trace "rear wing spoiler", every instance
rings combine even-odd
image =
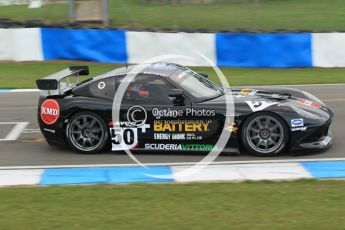
[[[42,90],[53,91],[57,91],[59,95],[60,94],[68,87],[72,88],[77,84],[79,83],[79,76],[82,75],[89,75],[89,67],[87,66],[71,66],[68,68],[63,70],[43,78],[35,81],[39,89]],[[71,76],[77,77],[76,82],[74,83],[70,83],[69,80],[63,86],[60,84],[62,80],[66,79],[66,78],[70,77]]]

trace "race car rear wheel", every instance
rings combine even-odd
[[[107,145],[109,135],[106,124],[101,117],[94,113],[85,111],[76,114],[70,119],[66,128],[66,133],[67,141],[73,150],[82,153],[100,153]]]
[[[252,154],[258,156],[273,156],[277,155],[282,152],[286,148],[288,141],[289,137],[288,128],[286,124],[282,118],[272,113],[265,112],[261,112],[252,115],[243,123],[241,131],[241,136],[243,144],[247,151]]]

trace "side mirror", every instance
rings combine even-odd
[[[208,74],[202,73],[197,73],[200,75],[206,78],[208,78]]]
[[[169,97],[173,98],[172,101],[175,104],[173,105],[181,106],[185,105],[185,98],[183,97],[184,91],[181,89],[171,89],[168,95]]]
[[[175,97],[173,98],[182,97],[184,92],[182,89],[171,89],[168,95],[170,96],[168,97]]]

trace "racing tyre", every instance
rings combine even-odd
[[[66,138],[69,145],[73,150],[80,153],[91,154],[100,153],[105,149],[108,144],[109,134],[108,128],[102,118],[95,113],[89,112],[84,111],[76,114],[71,117],[66,128]]]
[[[241,139],[243,144],[245,148],[250,154],[263,157],[268,156],[274,156],[279,154],[284,151],[288,143],[289,137],[288,127],[284,120],[280,117],[274,114],[266,112],[261,112],[251,115],[243,124],[241,130]]]

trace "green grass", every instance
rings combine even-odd
[[[38,79],[49,75],[60,70],[67,68],[72,65],[87,65],[90,67],[92,76],[96,76],[97,74],[101,74],[105,72],[113,69],[119,67],[118,65],[102,64],[98,63],[82,62],[71,62],[56,61],[52,62],[20,62],[0,63],[0,88],[37,88],[35,81]]]
[[[225,3],[201,4],[202,5],[190,4],[143,4],[141,0],[110,0],[109,11],[111,25],[124,28],[143,28],[147,27],[177,29],[205,29],[213,31],[243,29],[253,31],[263,30],[267,31],[280,30],[294,30],[325,31],[344,30],[345,26],[345,1],[341,0],[260,0],[254,1],[246,0],[242,0]],[[56,4],[54,5],[48,5],[43,8],[37,9],[29,9],[25,6],[12,6],[0,7],[0,12],[1,18],[9,18],[17,20],[34,19],[40,19],[50,22],[63,22],[67,21],[67,6],[63,4]]]
[[[67,22],[68,20],[68,9],[66,4],[51,4],[53,5],[48,5],[44,7],[35,9],[28,9],[27,5],[0,6],[0,18],[6,18],[14,20],[41,20],[45,22]]]
[[[297,69],[293,68],[289,69],[266,69],[262,68],[258,69],[248,68],[221,68],[224,74],[227,78],[231,86],[248,85],[268,85],[291,84],[305,84],[328,83],[345,83],[345,68],[303,68]],[[43,77],[63,69],[71,65],[90,65],[90,76],[94,76],[119,67],[121,65],[109,64],[102,64],[89,62],[61,61],[55,62],[18,62],[0,63],[0,88],[36,88],[35,80]],[[195,71],[209,74],[209,78],[215,82],[219,82],[214,72],[211,68],[201,67],[195,67]]]
[[[13,188],[0,188],[0,215],[1,229],[55,229],[196,229],[310,229],[343,229],[345,220],[344,212],[345,202],[344,191],[345,181],[326,181],[303,180],[291,182],[254,182],[232,183],[169,184],[100,185],[88,186],[64,186]]]

